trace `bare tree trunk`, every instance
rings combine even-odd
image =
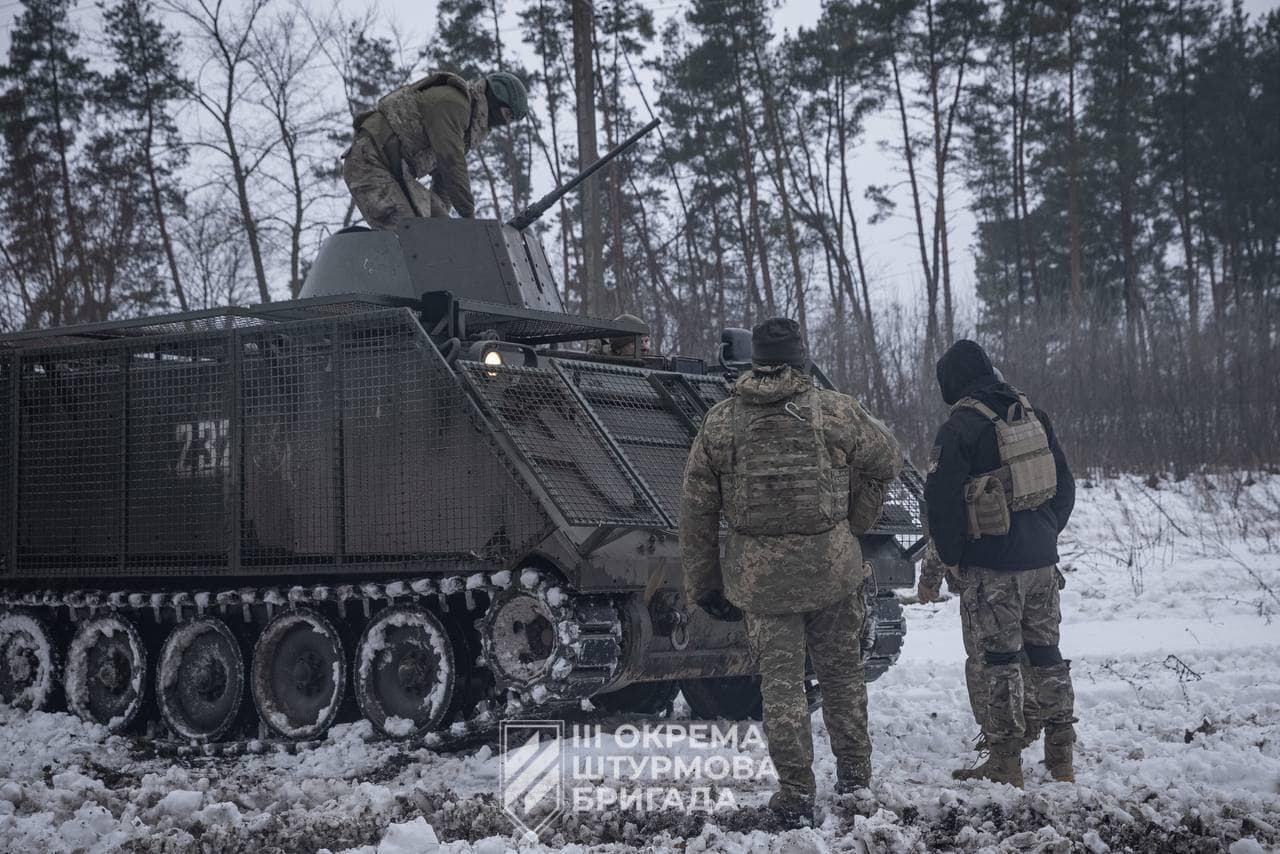
[[[161,239],[162,246],[180,308],[186,313],[190,308],[178,266],[172,238],[168,226],[168,220],[158,176],[158,172],[154,156],[154,104],[147,103],[147,125],[144,147],[145,168],[148,180],[153,211]]]
[[[593,60],[595,36],[594,31],[593,8],[589,0],[571,0],[575,83],[577,106],[578,152],[579,167],[583,168],[596,160],[598,156],[597,145]],[[602,265],[602,238],[599,184],[592,178],[583,183],[581,192],[583,227],[583,268],[580,279],[582,290],[582,311],[588,314],[597,307],[595,294],[603,292]]]
[[[701,280],[706,278],[706,266],[698,249],[693,228],[693,222],[674,158],[664,157],[681,211],[682,219],[681,229],[684,239],[686,257],[691,275]],[[629,54],[624,53],[623,57],[628,67],[635,90],[644,105],[650,119],[655,118],[655,114],[639,81]],[[666,152],[666,137],[660,125],[656,132],[662,148]]]
[[[954,318],[947,247],[946,197],[945,184],[946,156],[942,140],[942,119],[939,94],[940,63],[936,51],[932,0],[926,0],[925,6],[928,47],[929,88],[932,116],[936,192],[933,243],[933,257],[935,278],[940,273],[944,304],[943,325],[947,341],[954,340]]]
[[[630,307],[627,295],[627,275],[623,228],[623,202],[621,182],[621,167],[618,159],[609,163],[608,174],[610,245],[610,259],[614,274],[614,311],[623,311]],[[607,146],[610,151],[621,139],[619,97],[616,84],[619,78],[617,39],[615,35],[612,69],[614,86],[612,91],[607,92],[603,79],[597,81],[602,95],[601,103]],[[602,68],[603,64],[597,54],[596,69]]]
[[[1070,234],[1071,322],[1072,336],[1076,335],[1081,325],[1083,304],[1081,244],[1081,230],[1079,196],[1079,167],[1080,155],[1078,147],[1075,100],[1076,84],[1077,41],[1075,35],[1075,13],[1073,4],[1067,4],[1068,52],[1068,212]]]
[[[796,308],[802,335],[808,340],[806,286],[801,263],[799,242],[794,224],[793,207],[785,176],[790,170],[790,158],[784,141],[771,79],[766,66],[759,54],[758,47],[752,49],[760,84],[766,132],[770,135],[773,158],[772,165],[767,167],[778,196],[782,214],[784,234],[790,260],[796,295]]]
[[[1196,255],[1193,244],[1191,215],[1192,207],[1187,146],[1190,133],[1187,105],[1187,62],[1185,38],[1185,26],[1179,26],[1179,41],[1180,138],[1179,145],[1181,193],[1177,218],[1181,234],[1184,256],[1184,278],[1188,302],[1188,333],[1191,370],[1198,371],[1200,367],[1200,299]],[[1184,0],[1179,0],[1178,7],[1179,22],[1183,22]]]
[[[263,303],[269,303],[271,299],[261,247],[258,222],[252,208],[248,186],[248,172],[242,159],[231,118],[234,94],[234,75],[228,77],[223,117],[220,123],[227,147],[226,151],[232,168],[232,176],[243,227],[245,232],[260,298]]]
[[[1026,287],[1023,274],[1024,236],[1025,232],[1022,223],[1022,211],[1019,202],[1019,166],[1020,134],[1024,124],[1020,120],[1020,101],[1018,97],[1018,60],[1015,40],[1011,40],[1009,45],[1010,81],[1009,99],[1011,144],[1010,149],[1010,166],[1012,181],[1010,197],[1012,202],[1014,233],[1014,272],[1018,303],[1016,326],[1021,330],[1026,318]]]
[[[911,188],[921,262],[926,286],[927,312],[926,340],[924,358],[926,363],[932,360],[937,351],[938,329],[937,304],[937,285],[930,265],[926,243],[919,189],[909,128],[907,110],[905,104],[896,52],[890,50],[890,61],[903,138],[903,147]]]
[[[1034,310],[1037,316],[1042,304],[1035,241],[1031,226],[1026,173],[1026,131],[1029,113],[1029,98],[1032,52],[1031,39],[1029,35],[1025,63],[1023,71],[1022,90],[1020,97],[1020,108],[1017,120],[1019,124],[1017,136],[1015,185],[1017,189],[1016,205],[1021,204],[1023,237],[1026,245],[1028,268],[1032,297],[1035,304]]]
[[[737,119],[737,125],[739,149],[748,195],[748,214],[751,238],[754,242],[760,265],[760,280],[764,295],[764,306],[770,316],[776,315],[778,311],[772,279],[760,208],[758,184],[750,142],[745,103],[740,103]],[[742,239],[747,240],[745,232]]]
[[[52,78],[51,82],[54,137],[58,157],[60,182],[65,216],[78,269],[77,273],[83,300],[78,319],[85,322],[105,320],[110,311],[110,305],[98,306],[94,292],[92,270],[85,248],[79,211],[73,202],[71,177],[68,160],[68,150],[70,144],[63,125],[62,108],[62,92],[57,59],[49,63]],[[50,55],[57,56],[59,52],[50,35]]]

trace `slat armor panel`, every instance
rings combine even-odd
[[[625,461],[559,374],[553,370],[512,366],[491,366],[473,362],[457,363],[475,393],[517,449],[570,525],[601,526],[670,527],[671,521],[649,497],[645,484],[634,478]]]
[[[679,408],[688,420],[682,420],[668,405],[650,379],[651,375],[640,369],[575,361],[557,362],[557,368],[567,381],[575,386],[639,473],[653,490],[664,512],[672,519],[678,519],[683,473],[693,435],[701,419],[700,411]]]
[[[5,393],[0,530],[6,557],[16,544],[15,574],[31,577],[329,572],[480,561],[506,566],[518,560],[550,532],[550,522],[495,443],[481,431],[479,412],[409,310],[384,309],[365,313],[326,312],[311,320],[230,327],[220,332],[119,339],[70,347],[26,348],[0,358],[0,387]],[[9,499],[13,457],[17,456],[17,526]],[[7,441],[14,417],[19,425],[17,444]]]

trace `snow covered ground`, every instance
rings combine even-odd
[[[870,688],[874,747],[874,801],[836,802],[831,795],[834,767],[818,715],[820,827],[780,833],[761,808],[770,787],[763,782],[740,784],[732,792],[739,809],[712,815],[612,810],[562,819],[542,835],[546,847],[582,850],[786,851],[1218,851],[1251,854],[1280,844],[1280,475],[1246,483],[1237,478],[1160,482],[1155,490],[1130,477],[1084,485],[1063,547],[1064,654],[1073,660],[1079,720],[1076,785],[1049,783],[1036,746],[1023,757],[1029,775],[1025,792],[986,783],[954,784],[948,771],[974,758],[967,745],[975,733],[964,692],[956,599],[908,609],[909,634],[901,661]],[[0,709],[0,852],[352,851],[359,854],[531,850],[543,847],[516,834],[495,799],[500,763],[490,747],[443,757],[374,740],[367,723],[337,727],[326,745],[305,754],[183,761],[154,756],[145,748],[61,714],[18,718]],[[765,752],[748,744],[745,754],[760,762]]]

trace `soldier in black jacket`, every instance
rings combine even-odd
[[[1074,481],[1047,414],[1032,407],[1023,393],[997,378],[989,358],[977,343],[963,339],[952,346],[937,363],[937,377],[944,401],[953,409],[939,430],[930,458],[925,492],[930,533],[942,563],[957,566],[976,589],[974,622],[987,667],[989,693],[986,737],[992,753],[981,767],[954,772],[956,779],[981,777],[1022,786],[1023,692],[1031,691],[1045,719],[1046,761],[1055,780],[1072,781],[1073,695],[1068,664],[1059,651],[1060,606],[1056,571],[1057,537],[1067,523],[1074,504]],[[1026,686],[1019,663],[1024,653],[1030,666]]]

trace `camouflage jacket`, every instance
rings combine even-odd
[[[857,536],[872,526],[879,515],[886,487],[896,475],[899,464],[898,446],[889,430],[848,395],[814,388],[808,376],[788,367],[777,369],[754,369],[739,378],[732,397],[710,410],[692,447],[684,475],[680,537],[687,592],[691,602],[710,591],[722,589],[729,600],[750,613],[795,613],[822,608],[855,591],[862,581],[862,558]],[[837,471],[848,469],[847,517],[820,533],[763,535],[730,529],[722,562],[720,550],[720,521],[725,495],[734,476],[735,408],[784,405],[807,392],[821,409],[821,432],[832,466]],[[779,517],[787,514],[787,501],[777,501]]]
[[[484,92],[484,78],[469,82],[457,75],[446,72],[436,72],[421,80],[396,90],[379,100],[377,109],[385,118],[400,141],[403,161],[416,179],[432,175],[434,191],[443,197],[464,217],[474,216],[475,205],[465,155],[480,144],[488,133],[488,109]]]

